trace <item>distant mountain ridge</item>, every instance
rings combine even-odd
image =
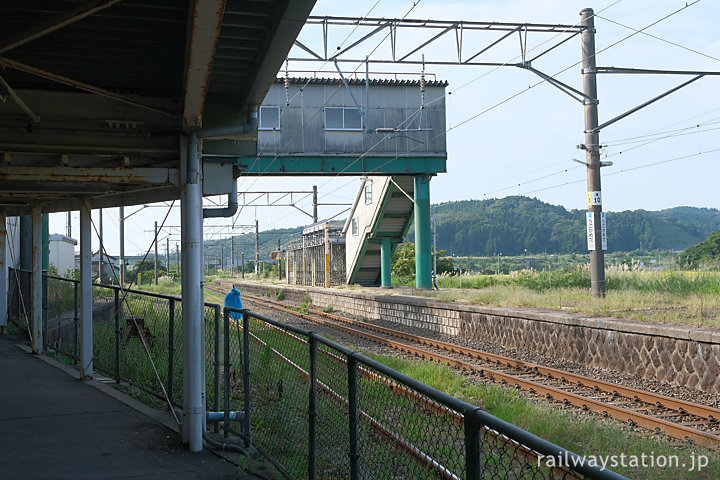
[[[432,205],[431,212],[436,220],[438,249],[460,256],[489,256],[499,253],[506,255],[520,255],[526,252],[539,253],[587,253],[585,210],[568,210],[561,206],[549,204],[533,198],[518,196],[512,196],[499,199],[455,201]],[[685,206],[656,211],[637,210],[607,213],[608,251],[659,250],[682,250],[703,242],[708,236],[720,229],[720,210]],[[268,260],[271,251],[276,250],[278,237],[284,247],[290,241],[297,239],[303,227],[260,231],[260,260]],[[244,252],[246,260],[254,260],[255,234],[235,235],[235,265],[240,263],[240,252]],[[205,256],[220,258],[222,244],[226,265],[229,265],[229,253],[230,239],[205,241]],[[413,241],[413,228],[406,240]]]
[[[438,248],[456,255],[487,256],[499,253],[506,255],[518,255],[526,252],[569,253],[586,253],[585,210],[567,210],[561,206],[553,205],[531,198],[520,196],[512,196],[499,199],[457,201],[432,205],[431,210],[437,222]],[[676,207],[659,211],[640,210],[616,212],[607,212],[608,251],[631,251],[639,249],[681,250],[702,242],[712,233],[720,229],[720,210],[694,207]]]

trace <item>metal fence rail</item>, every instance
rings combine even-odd
[[[310,331],[303,330],[251,312],[205,304],[205,374],[207,411],[224,411],[223,434],[240,433],[246,449],[251,443],[272,459],[287,478],[332,479],[566,479],[619,479],[624,477],[585,462],[576,455],[488,414],[479,408],[434,389]],[[121,382],[127,382],[137,388],[174,405],[182,405],[181,371],[182,313],[180,298],[96,284],[93,288],[93,332],[96,369]],[[49,276],[44,334],[45,346],[78,362],[78,281]],[[20,271],[9,289],[11,321],[17,331],[26,330],[20,290],[24,280]],[[569,460],[569,466],[550,468],[537,459],[541,455]],[[230,411],[245,412],[239,424],[230,421]]]
[[[488,414],[479,408],[443,393],[318,335],[245,310],[224,309],[225,328],[234,333],[227,346],[228,356],[224,369],[232,380],[224,384],[229,400],[222,406],[227,410],[245,410],[245,423],[240,433],[278,462],[288,478],[331,479],[388,479],[392,478],[433,479],[616,479],[625,477],[582,461],[581,457]],[[538,461],[538,455],[561,457],[570,460],[570,466],[551,468]]]
[[[130,290],[122,290],[119,286],[93,284],[93,358],[95,369],[120,383],[124,382],[164,402],[177,406],[182,405],[182,306],[180,297]],[[44,276],[47,280],[47,300],[43,322],[43,341],[45,350],[65,355],[69,363],[77,364],[79,360],[79,281],[55,276]],[[19,270],[11,272],[9,293],[10,325],[16,333],[27,333],[25,310],[29,308],[28,294],[21,289],[31,272]],[[217,342],[210,340],[206,347],[205,375],[208,405],[217,406],[216,361]],[[205,338],[214,339],[221,325],[221,309],[218,305],[205,303]]]

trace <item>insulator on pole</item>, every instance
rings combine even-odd
[[[289,76],[289,61],[286,57],[285,68],[285,73],[284,84],[286,99],[286,106],[289,106],[289,85],[290,81]]]

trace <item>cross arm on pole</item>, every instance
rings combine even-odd
[[[598,103],[598,100],[593,98],[578,90],[544,73],[530,66],[529,62],[521,65],[516,65],[520,68],[526,69],[542,78],[550,84],[568,95],[575,100],[583,104],[587,102],[592,103]]]
[[[697,75],[691,79],[647,101],[619,115],[592,129],[591,132],[598,132],[604,128],[640,110],[653,103],[678,90],[698,80],[706,75],[704,72]]]

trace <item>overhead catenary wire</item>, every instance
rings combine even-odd
[[[490,108],[485,110],[474,116],[458,124],[452,126],[443,133],[447,133],[472,120],[485,113],[510,100],[516,96],[521,94],[528,90],[528,89],[538,85],[544,82],[539,82],[534,85],[503,101]],[[656,21],[645,27],[645,29],[660,22],[670,17],[676,13],[698,2],[694,2]],[[597,52],[598,53],[605,51],[612,47],[629,38],[638,32],[636,32],[624,38]],[[555,76],[578,64],[578,62],[569,67],[555,74]],[[606,8],[608,8],[620,2],[615,2]],[[455,92],[459,90],[456,88]],[[362,155],[358,159],[362,158]]]

